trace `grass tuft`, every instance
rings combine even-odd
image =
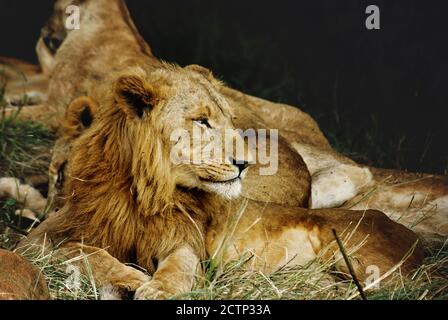
[[[77,268],[70,264],[55,257],[54,258],[53,252],[49,252],[41,248],[30,247],[21,254],[40,270],[47,282],[51,298],[61,300],[97,300],[99,297],[99,293],[93,283],[93,279],[92,275],[88,276],[81,274]],[[81,255],[79,258],[84,259]]]
[[[2,176],[25,177],[23,176],[46,174],[51,158],[50,149],[54,140],[53,134],[39,124],[27,121],[22,121],[11,118],[0,119],[0,172]]]

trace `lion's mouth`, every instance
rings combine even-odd
[[[209,183],[220,184],[231,184],[233,183],[241,180],[241,178],[239,175],[238,177],[223,181],[219,181],[206,179],[204,178],[200,178],[201,181]]]

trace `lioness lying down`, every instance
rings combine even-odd
[[[423,256],[421,247],[415,234],[378,211],[355,211],[331,209],[313,210],[262,203],[241,197],[242,183],[252,161],[250,149],[241,154],[222,149],[222,159],[201,158],[200,162],[172,162],[171,152],[176,146],[190,159],[204,149],[190,148],[183,137],[173,140],[172,133],[180,128],[193,135],[193,130],[199,130],[204,134],[220,134],[236,144],[244,144],[240,135],[233,130],[231,110],[226,100],[218,91],[219,84],[211,81],[195,70],[168,65],[153,68],[135,68],[121,72],[96,90],[102,98],[94,108],[98,111],[96,119],[73,144],[67,170],[66,192],[68,196],[63,207],[42,223],[19,247],[25,249],[31,244],[43,245],[68,258],[79,255],[79,249],[86,253],[93,275],[99,286],[110,284],[136,292],[135,299],[166,298],[190,290],[198,273],[200,260],[216,256],[216,251],[225,250],[221,256],[224,260],[234,258],[249,252],[254,254],[247,267],[269,272],[285,265],[302,265],[323,253],[338,260],[336,268],[346,273],[346,267],[341,259],[338,247],[334,245],[333,229],[339,234],[352,233],[348,246],[364,243],[352,256],[352,262],[359,280],[364,280],[367,266],[377,266],[383,274],[399,263],[405,274],[420,264]],[[124,264],[131,261],[147,269],[152,275],[151,279],[141,272]],[[226,227],[228,221],[236,221],[230,234]],[[90,104],[91,98],[81,98],[84,104]]]

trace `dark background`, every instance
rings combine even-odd
[[[447,129],[448,123],[445,110],[448,106],[447,6],[441,1],[403,0],[337,0],[277,1],[267,2],[248,0],[241,1],[195,0],[182,1],[164,0],[127,0],[134,22],[159,58],[184,65],[194,63],[206,66],[231,86],[257,96],[298,106],[316,119],[331,142],[337,149],[362,162],[378,166],[438,173],[448,173]],[[0,54],[35,61],[34,47],[42,25],[51,13],[52,1],[0,0]],[[365,27],[365,8],[370,4],[379,5],[381,12],[381,30],[368,31]]]

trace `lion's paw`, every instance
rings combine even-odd
[[[160,300],[167,299],[173,295],[163,290],[161,285],[160,282],[154,281],[150,281],[140,286],[142,287],[138,288],[134,296],[135,301],[136,300]]]
[[[123,289],[130,292],[134,292],[135,291],[144,284],[150,281],[151,277],[141,271],[129,266],[125,266],[125,269],[115,273],[109,280],[109,284],[117,288]]]

